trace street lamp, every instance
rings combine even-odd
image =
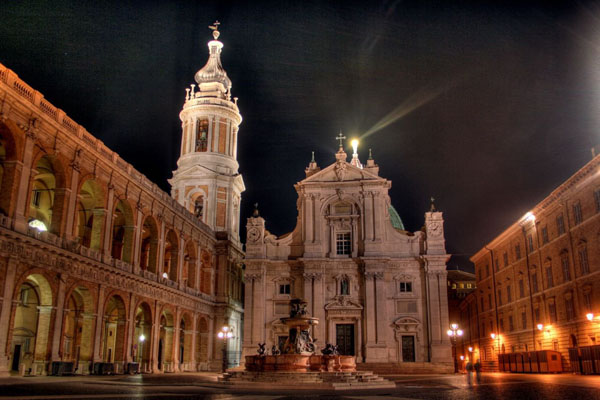
[[[595,316],[593,313],[590,313],[586,314],[586,318],[590,321],[594,321],[593,320]]]
[[[463,332],[456,323],[451,323],[450,328],[447,332],[447,333],[450,338],[453,348],[454,365],[455,373],[459,372],[458,371],[458,363],[456,355],[456,345],[457,337],[463,336]]]
[[[227,341],[228,339],[233,337],[233,333],[231,328],[228,326],[223,326],[221,330],[218,334],[218,338],[223,340],[222,349],[222,372],[225,373],[228,367],[227,352],[226,347],[227,349]]]
[[[498,361],[499,363],[500,345],[500,334],[492,333],[491,332],[490,336],[492,340],[497,339],[497,347]]]

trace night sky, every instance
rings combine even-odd
[[[302,179],[313,149],[321,168],[333,163],[339,129],[348,137],[363,137],[358,154],[364,162],[371,147],[382,176],[392,180],[391,199],[409,231],[421,229],[431,195],[444,213],[448,252],[458,255],[449,263],[470,268],[466,259],[532,207],[591,158],[590,148],[598,144],[600,109],[600,4],[582,2],[497,2],[353,1],[333,2],[295,1],[259,2],[125,1],[10,1],[0,3],[0,61],[166,191],[180,151],[181,125],[178,116],[195,73],[208,58],[209,25],[217,19],[221,22],[222,60],[244,119],[240,127],[238,158],[247,189],[243,195],[242,226],[257,201],[270,231],[278,235],[291,231],[296,223],[296,193],[292,185]]]

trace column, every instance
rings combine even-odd
[[[191,370],[194,372],[198,370],[197,366],[196,357],[196,351],[198,332],[197,330],[198,314],[194,312],[193,317],[192,337],[191,346],[191,355],[190,359],[191,365]]]
[[[15,282],[15,278],[18,261],[17,257],[10,257],[7,261],[6,271],[4,285],[2,305],[0,313],[0,377],[9,376],[9,372],[10,368],[9,363],[9,357],[10,351],[7,346],[8,336],[12,311],[13,299],[13,294]]]
[[[66,221],[65,235],[67,239],[71,239],[73,236],[73,229],[76,215],[77,195],[73,195],[69,197],[67,208]],[[72,170],[70,187],[71,193],[77,194],[78,185],[79,181],[79,167],[75,163],[71,163]]]
[[[136,297],[130,292],[129,299],[129,307],[128,318],[129,324],[127,325],[127,329],[125,343],[126,341],[125,354],[125,369],[127,366],[127,364],[135,361],[132,356],[133,348],[133,344],[135,341],[134,334],[135,336],[135,323],[136,301]],[[140,350],[138,347],[138,353]]]
[[[160,336],[160,308],[161,304],[155,299],[154,314],[154,320],[152,325],[151,356],[150,355],[151,371],[152,373],[156,373],[160,371],[158,365],[158,351]]]
[[[325,289],[324,277],[323,273],[318,272],[314,273],[313,284],[313,301],[314,307],[312,316],[318,318],[321,322],[314,331],[314,338],[319,340],[320,346],[324,346],[326,342],[326,318],[324,304],[325,298],[324,287]]]
[[[99,285],[98,295],[96,309],[96,322],[94,338],[93,356],[92,359],[93,362],[102,362],[103,358],[101,352],[101,342],[103,322],[103,313],[104,315],[103,303],[105,290],[105,286]]]
[[[106,213],[103,224],[104,226],[103,239],[101,244],[100,242],[100,248],[104,250],[104,255],[111,256],[112,242],[111,242],[113,223],[114,201],[114,186],[110,183],[108,187],[109,188],[107,196],[108,196],[106,209]]]
[[[180,290],[185,290],[187,284],[184,282],[183,277],[184,258],[185,254],[185,242],[183,236],[183,231],[181,231],[179,235],[179,245],[177,261],[177,272],[178,286]],[[189,271],[188,269],[188,275]],[[188,276],[189,281],[189,275]]]
[[[386,338],[387,318],[388,316],[386,304],[386,296],[384,276],[384,272],[377,272],[375,278],[375,288],[376,294],[375,299],[376,303],[375,307],[376,311],[375,315],[376,319],[376,326],[377,330],[376,335],[376,344],[385,346],[386,342]]]
[[[364,198],[364,210],[365,232],[365,241],[372,241],[374,237],[373,202],[372,193],[367,193]]]
[[[179,372],[180,370],[179,366],[180,366],[179,354],[181,330],[180,327],[181,311],[179,307],[176,307],[174,326],[175,331],[173,337],[173,372]]]
[[[376,312],[374,298],[375,300],[375,273],[371,272],[365,272],[365,306],[363,315],[366,320],[365,326],[366,328],[365,336],[367,347],[375,344],[377,339],[376,336],[375,314]]]
[[[65,282],[66,276],[63,274],[58,274],[59,285],[58,289],[56,310],[55,313],[54,326],[52,338],[51,361],[61,361],[60,348],[60,344],[62,336],[63,317],[63,313],[65,297]]]
[[[314,312],[313,301],[313,274],[309,273],[304,273],[303,276],[304,279],[303,284],[303,299],[307,302],[309,314],[312,316]]]
[[[136,220],[137,222],[135,226],[133,248],[132,260],[131,264],[139,268],[140,266],[141,237],[143,224],[143,215],[142,210],[138,207],[137,212]]]
[[[31,174],[32,170],[31,168],[33,148],[35,139],[35,135],[31,132],[27,131],[26,134],[26,138],[24,147],[22,172],[18,187],[16,205],[14,226],[16,231],[23,233],[27,231],[27,217],[30,205],[28,201],[27,202],[30,188]]]
[[[92,229],[90,241],[90,248],[98,251],[102,250],[103,244],[102,242],[103,238],[103,227],[107,213],[105,209],[95,208],[92,212],[93,216],[92,225]]]
[[[160,226],[158,227],[160,231],[159,230],[159,235],[157,247],[157,258],[156,273],[159,280],[162,276],[163,271],[164,267],[164,261],[165,239],[166,227],[164,222],[161,217],[159,221]]]

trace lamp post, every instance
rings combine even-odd
[[[140,348],[139,356],[140,362],[139,360],[140,367],[140,371],[144,370],[143,369],[143,344],[145,340],[145,337],[143,333],[139,336]]]
[[[459,372],[458,371],[458,363],[456,355],[456,346],[457,338],[463,335],[463,332],[456,323],[451,323],[450,328],[447,332],[447,333],[450,338],[452,345],[453,351],[454,365],[455,373]]]
[[[222,372],[225,373],[228,367],[227,350],[227,343],[228,339],[233,337],[233,333],[231,328],[228,326],[223,326],[221,330],[218,334],[218,338],[223,340],[222,347]]]
[[[497,352],[498,364],[500,364],[500,354],[501,350],[500,345],[501,347],[500,338],[500,334],[492,333],[491,332],[490,336],[492,340],[497,339]]]

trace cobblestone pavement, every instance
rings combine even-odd
[[[168,399],[244,400],[248,399],[271,400],[321,399],[325,400],[346,399],[384,400],[431,399],[541,399],[545,400],[574,399],[582,400],[593,399],[600,399],[600,376],[550,375],[485,374],[479,383],[468,384],[465,375],[405,375],[387,377],[397,383],[396,389],[365,391],[325,392],[321,391],[301,390],[292,391],[275,389],[248,391],[221,388],[216,382],[217,374],[199,373],[197,374],[179,374],[97,377],[64,377],[4,378],[0,379],[0,400],[6,399]]]

